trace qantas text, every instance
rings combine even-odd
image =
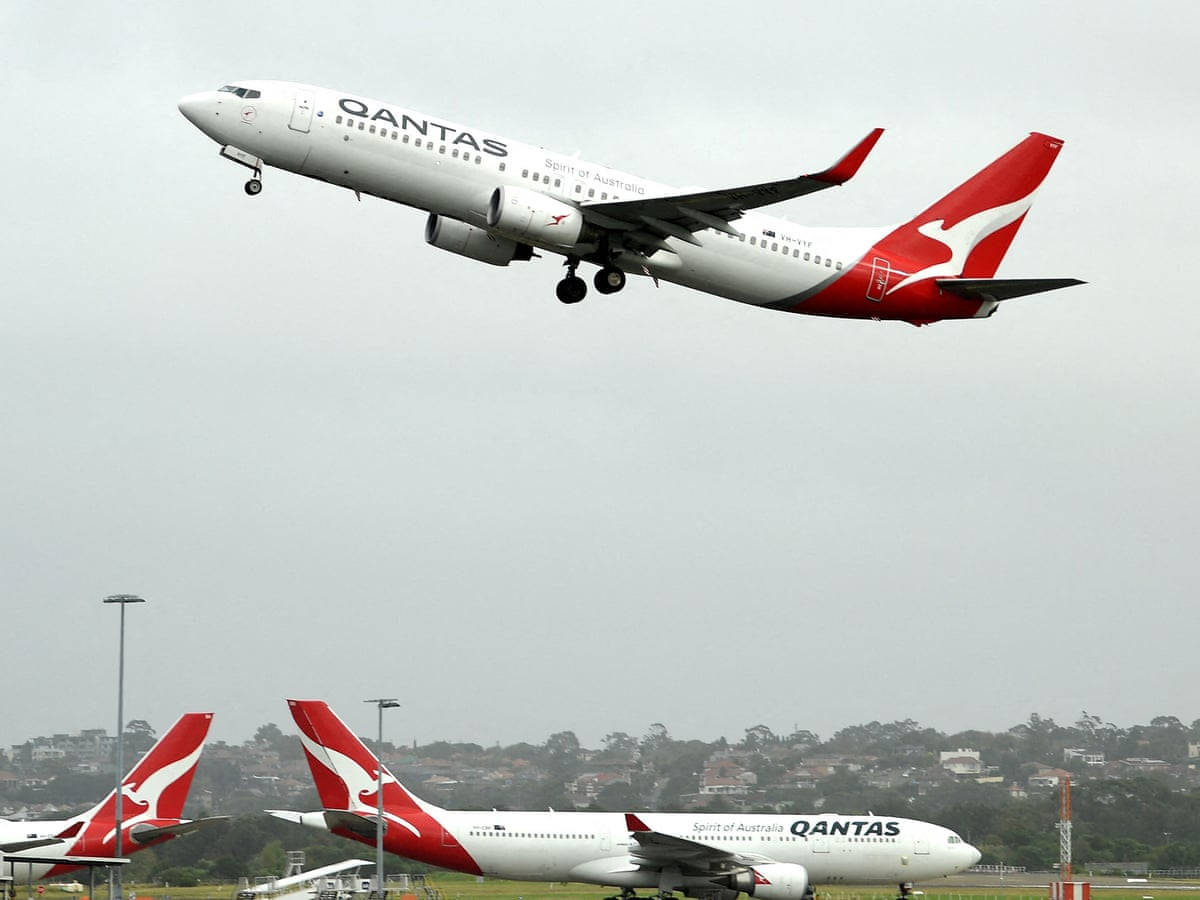
[[[793,834],[800,837],[815,835],[896,836],[900,834],[900,823],[895,821],[837,820],[819,819],[814,822],[801,819],[793,822],[788,830]],[[726,832],[784,832],[784,825],[775,823],[752,823],[736,822],[693,822],[693,831],[706,834]]]
[[[411,129],[423,136],[430,136],[431,128],[440,141],[457,145],[463,145],[499,157],[508,156],[507,146],[502,142],[488,138],[477,140],[471,133],[424,119],[416,119],[406,114],[401,113],[399,118],[385,107],[380,107],[372,114],[367,104],[353,98],[341,98],[338,102],[340,108],[347,114],[387,123],[393,127],[406,131]]]

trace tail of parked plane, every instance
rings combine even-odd
[[[122,782],[122,821],[127,822],[137,819],[180,819],[212,719],[213,713],[189,713],[182,716],[131,769]],[[115,790],[84,816],[111,823],[115,821]]]
[[[316,700],[287,700],[289,707],[300,732],[303,748],[323,807],[329,810],[375,809],[378,803],[378,775],[382,769],[384,808],[390,812],[423,811],[436,808],[419,800],[407,792],[380,761],[328,706],[325,702]]]
[[[188,713],[181,717],[134,766],[122,781],[121,815],[123,840],[122,852],[127,853],[207,825],[225,821],[226,816],[190,821],[181,818],[193,778],[212,719],[213,713]],[[115,852],[116,792],[112,792],[96,806],[72,820],[57,836],[57,843],[66,843],[60,865],[53,866],[45,877],[52,877],[77,868],[77,859],[113,856]]]
[[[891,262],[892,271],[909,273],[887,286],[887,295],[920,281],[934,277],[941,289],[972,299],[997,300],[1082,283],[1076,279],[1004,279],[1002,284],[989,285],[1030,208],[1037,190],[1052,166],[1064,143],[1059,139],[1036,132],[886,237],[873,248],[877,255]]]
[[[378,783],[382,775],[384,847],[387,851],[450,869],[478,875],[483,872],[458,841],[438,820],[446,811],[411,795],[322,700],[288,700],[288,705],[301,733],[301,741],[323,808],[320,812],[267,810],[273,816],[294,823],[317,828],[373,846],[377,838],[379,794]]]

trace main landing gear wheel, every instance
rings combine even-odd
[[[580,302],[586,297],[587,287],[583,279],[571,273],[562,279],[556,286],[556,296],[563,304],[572,304]]]
[[[261,180],[257,178],[253,178],[245,183],[244,188],[247,195],[256,196],[262,191],[263,185]]]
[[[914,888],[913,882],[901,882],[899,885],[899,894],[897,900],[909,900]]]
[[[598,271],[594,278],[594,285],[598,292],[605,294],[610,294],[618,292],[626,285],[626,275],[622,270],[613,266],[606,266]]]

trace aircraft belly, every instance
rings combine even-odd
[[[779,258],[771,257],[760,259],[710,250],[687,247],[679,249],[683,264],[678,271],[662,276],[666,280],[729,299],[753,305],[766,305],[805,289],[808,285],[803,271]],[[723,238],[708,238],[709,241],[728,240]]]

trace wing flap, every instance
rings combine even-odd
[[[940,278],[935,280],[940,289],[969,300],[995,302],[1086,283],[1080,279],[1069,278]]]

